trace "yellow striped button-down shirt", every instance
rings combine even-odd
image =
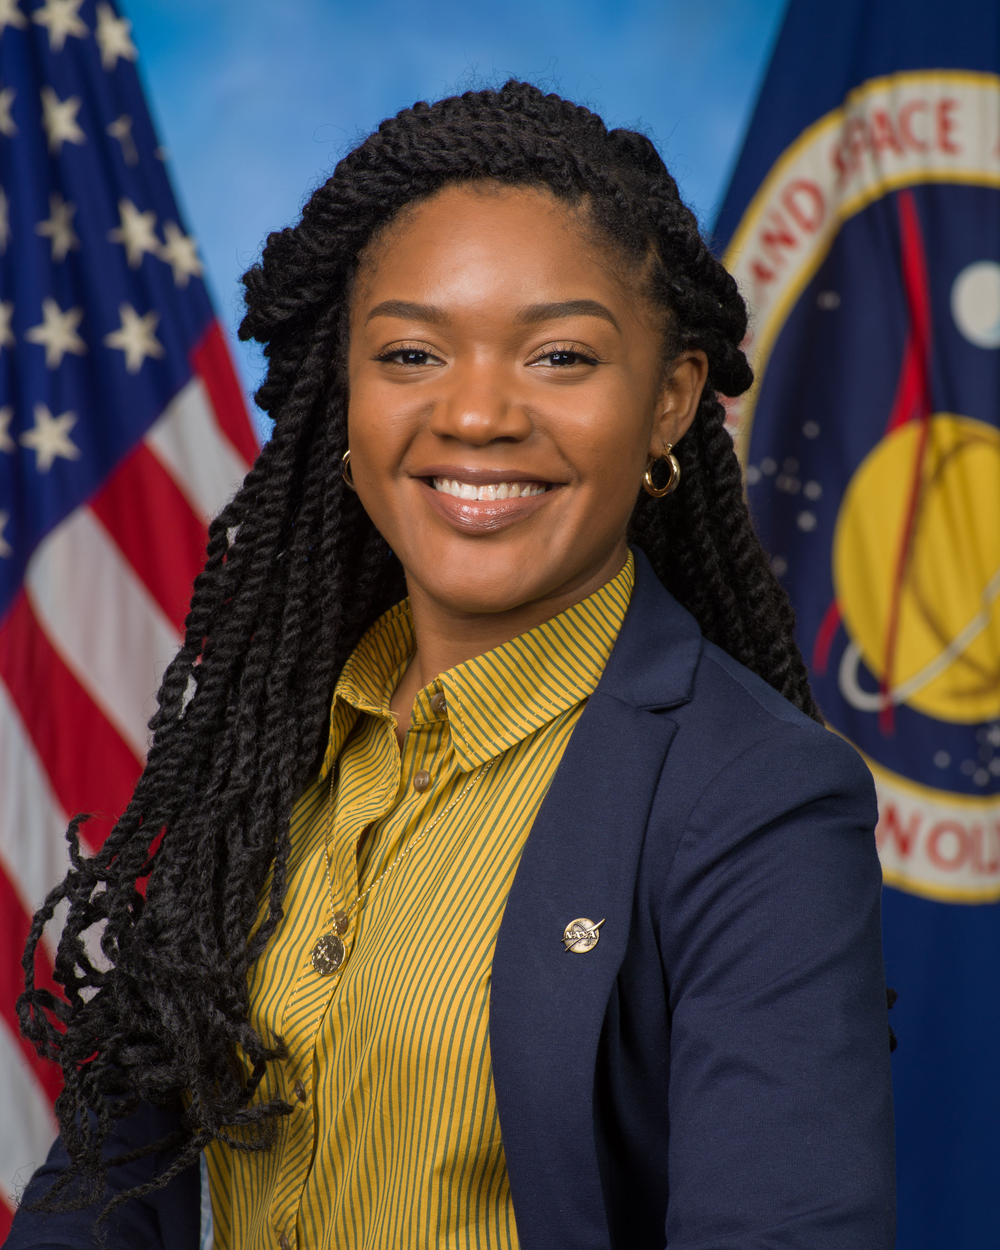
[[[217,1250],[516,1250],[518,1243],[492,1082],[488,1030],[490,975],[496,936],[522,847],[578,718],[603,671],[628,605],[634,577],[631,555],[621,573],[589,598],[502,647],[447,671],[418,693],[402,753],[388,703],[414,652],[412,619],[406,601],[385,614],[360,641],[337,682],[324,769],[294,807],[284,920],[250,974],[251,1022],[266,1041],[283,1038],[288,1058],[270,1065],[258,1098],[284,1098],[295,1110],[278,1121],[276,1144],[266,1152],[241,1152],[216,1142],[206,1152]],[[321,976],[309,958],[319,936],[340,932],[346,956],[336,972]]]

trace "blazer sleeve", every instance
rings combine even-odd
[[[872,777],[852,747],[816,725],[786,721],[730,762],[702,792],[687,821],[661,897],[660,942],[671,1011],[667,1244],[674,1250],[890,1250],[894,1243],[894,1150],[888,1027],[880,928],[881,875],[873,833],[877,815]]]
[[[169,1165],[169,1158],[157,1152],[110,1170],[105,1201],[75,1211],[47,1212],[32,1210],[31,1205],[46,1192],[69,1163],[61,1139],[57,1138],[44,1164],[35,1171],[23,1194],[3,1250],[198,1250],[200,1219],[200,1172],[197,1163],[177,1175],[169,1184],[142,1198],[128,1201],[94,1232],[94,1224],[100,1212],[114,1194],[145,1183]],[[177,1127],[178,1117],[144,1103],[135,1114],[118,1122],[104,1147],[109,1158],[161,1139]]]

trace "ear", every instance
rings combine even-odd
[[[708,374],[708,361],[705,351],[691,350],[681,353],[672,364],[658,398],[648,454],[659,459],[666,444],[676,445],[688,430],[695,417]]]

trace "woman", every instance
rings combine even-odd
[[[652,143],[561,99],[516,82],[401,112],[352,152],[247,275],[243,336],[263,342],[269,373],[256,398],[277,425],[241,491],[213,524],[181,651],[164,678],[148,764],[129,808],[96,858],[80,859],[37,919],[32,944],[58,901],[70,900],[58,966],[70,999],[59,1028],[30,984],[21,1004],[24,1031],[62,1064],[61,1139],[27,1199],[53,1209],[97,1200],[91,1210],[19,1213],[10,1246],[79,1245],[109,1196],[117,1245],[196,1244],[199,1156],[205,1147],[217,1246],[599,1248],[891,1247],[892,1129],[872,783],[856,754],[822,727],[792,634],[793,616],[751,528],[720,400],[752,383],[741,349],[747,313],[732,280],[709,253]],[[91,968],[80,934],[103,920],[107,971]]]

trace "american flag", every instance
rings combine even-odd
[[[99,814],[84,833],[95,848],[126,804],[142,766],[157,682],[179,644],[193,579],[203,563],[207,521],[234,492],[258,449],[240,388],[202,279],[202,262],[178,210],[140,85],[130,23],[106,0],[0,0],[0,1112],[0,1241],[18,1188],[44,1157],[56,1129],[50,1105],[58,1089],[57,1074],[19,1038],[14,1004],[22,982],[20,960],[32,912],[65,871],[67,817],[82,810]],[[39,978],[52,981],[52,945],[40,954]]]

